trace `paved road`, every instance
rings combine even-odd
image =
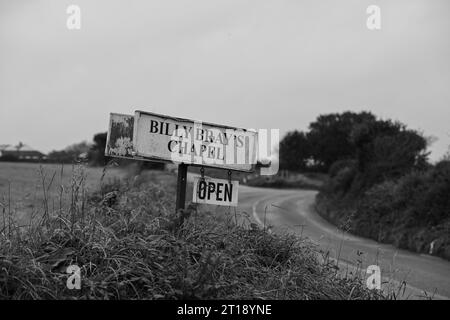
[[[319,250],[329,251],[331,257],[337,259],[342,270],[355,271],[358,257],[357,252],[361,250],[362,269],[366,270],[367,266],[375,264],[380,266],[383,279],[385,289],[389,286],[397,288],[402,281],[406,281],[407,287],[401,298],[412,299],[419,299],[426,294],[437,299],[448,299],[450,295],[450,262],[436,257],[414,253],[396,248],[390,245],[381,244],[371,240],[345,234],[319,216],[314,209],[314,203],[317,192],[302,190],[283,190],[240,186],[238,212],[246,212],[259,224],[272,226],[272,232],[293,232],[309,239],[316,244]],[[230,209],[226,207],[217,208],[213,210],[221,211]]]

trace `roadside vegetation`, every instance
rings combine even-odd
[[[317,199],[318,212],[327,219],[337,225],[347,222],[352,233],[371,238],[379,242],[393,244],[398,247],[421,253],[431,254],[450,260],[450,161],[442,161],[424,170],[415,170],[397,179],[388,179],[368,187],[364,191],[360,190],[361,179],[364,179],[351,162],[338,171],[319,195]]]
[[[382,242],[393,244],[401,248],[417,252],[435,255],[450,260],[450,160],[448,156],[434,164],[429,163],[427,148],[430,140],[420,132],[408,128],[400,122],[380,119],[367,112],[356,113],[346,112],[339,114],[320,115],[315,122],[311,123],[308,132],[290,132],[280,144],[280,162],[281,168],[300,171],[315,171],[328,173],[329,177],[317,198],[317,210],[323,217],[338,226],[346,225],[350,232]]]
[[[280,173],[274,176],[256,176],[247,178],[244,183],[247,185],[255,187],[273,188],[286,189],[298,189],[315,190],[319,190],[323,185],[324,181],[324,177],[316,175],[310,177],[308,173],[304,174],[290,173],[284,177]]]
[[[84,165],[78,165],[70,184],[62,187],[68,188],[70,200],[67,205],[53,209],[43,197],[44,210],[25,223],[17,223],[11,205],[1,202],[0,249],[0,299],[264,299],[382,299],[391,298],[365,288],[365,276],[342,276],[335,265],[306,240],[290,235],[275,235],[249,222],[244,214],[231,213],[220,216],[200,210],[192,205],[178,214],[174,214],[175,174],[166,172],[144,171],[132,174],[125,178],[102,182],[100,189],[92,194],[84,191],[86,172]],[[70,290],[66,287],[67,267],[75,264],[81,268],[81,290]]]

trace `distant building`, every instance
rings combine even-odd
[[[9,145],[0,145],[0,158],[11,160],[29,161],[33,161],[42,160],[46,159],[46,155],[41,152],[30,147],[20,142],[17,146]]]

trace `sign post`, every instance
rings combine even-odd
[[[186,191],[187,175],[187,169],[188,165],[183,163],[182,163],[178,165],[177,187],[176,196],[176,212],[177,212],[181,209],[185,208]]]

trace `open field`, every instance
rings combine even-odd
[[[77,165],[63,165],[49,164],[0,162],[0,210],[3,206],[8,211],[10,206],[12,213],[18,221],[28,218],[32,214],[45,211],[45,206],[48,205],[48,211],[52,211],[60,210],[60,206],[67,206],[71,199],[72,187],[76,184],[84,184],[85,191],[90,192],[98,190],[103,182],[109,182],[116,178],[122,178],[128,173],[124,169],[114,168],[109,168],[106,170],[100,167],[88,167]]]

